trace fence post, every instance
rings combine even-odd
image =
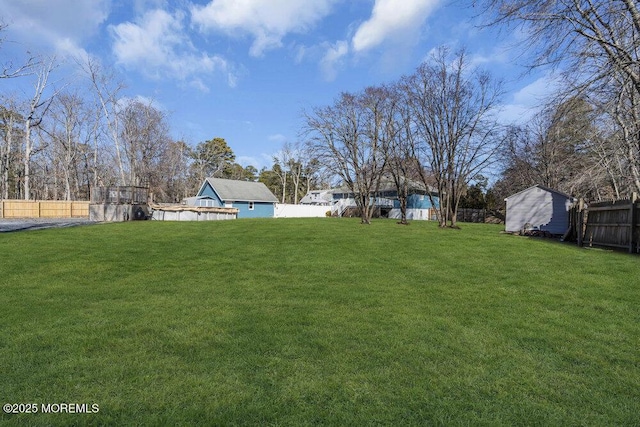
[[[638,193],[634,192],[631,197],[630,212],[630,228],[629,249],[629,253],[634,253],[634,237],[636,225],[636,219],[635,221],[636,211],[636,204],[638,197]]]
[[[577,221],[576,227],[578,246],[581,247],[583,246],[584,228],[584,199],[580,198],[578,203],[577,212],[576,217],[577,215]]]

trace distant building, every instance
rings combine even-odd
[[[312,205],[329,206],[333,203],[333,190],[329,189],[323,190],[311,190],[300,200],[300,204],[308,205]]]
[[[238,209],[238,218],[262,217],[274,217],[275,204],[279,201],[263,183],[215,178],[206,178],[202,184],[196,196],[184,200],[185,204],[190,206],[211,207],[230,207]]]
[[[410,181],[408,186],[407,209],[407,219],[412,220],[429,220],[433,218],[439,205],[439,198],[437,192],[431,188],[427,189],[423,183],[414,181]],[[399,219],[401,215],[397,189],[393,182],[386,180],[381,185],[378,191],[370,193],[370,203],[373,203],[375,207],[374,216],[393,218]],[[357,215],[356,209],[355,195],[345,187],[332,190],[333,203],[332,206],[332,215],[336,216]]]

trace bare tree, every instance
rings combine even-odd
[[[121,185],[128,185],[126,176],[120,140],[120,127],[118,111],[120,103],[119,94],[125,86],[120,82],[111,74],[104,73],[100,65],[96,59],[89,58],[86,63],[79,64],[89,78],[96,97],[99,103],[111,141],[115,150],[115,157],[119,175],[119,180]]]
[[[410,187],[413,180],[419,179],[419,163],[414,156],[415,150],[415,138],[412,113],[407,103],[403,101],[401,87],[397,86],[390,94],[390,108],[388,112],[393,119],[389,122],[392,132],[386,146],[387,170],[391,176],[395,185],[400,209],[400,224],[407,225],[407,207]]]
[[[551,103],[533,118],[527,128],[533,141],[528,158],[537,174],[536,183],[575,195],[579,188],[580,175],[586,171],[588,145],[595,135],[595,130],[592,124],[593,117],[592,108],[584,99],[573,97],[566,100],[561,99]]]
[[[165,188],[160,196],[169,202],[178,202],[187,197],[195,193],[199,189],[191,187],[189,177],[190,159],[189,155],[190,149],[186,142],[182,141],[171,141],[168,145],[164,160],[159,166],[160,172],[165,179]],[[202,184],[199,181],[198,185]]]
[[[49,85],[49,78],[56,65],[57,67],[55,58],[50,58],[44,61],[36,73],[37,78],[34,87],[34,94],[28,104],[24,122],[24,155],[23,159],[24,165],[24,177],[23,181],[24,193],[24,199],[29,200],[31,196],[31,158],[34,153],[34,148],[32,136],[32,130],[40,125],[56,93],[48,97],[43,97],[45,91]]]
[[[384,96],[379,88],[370,87],[360,94],[343,93],[332,106],[314,109],[306,118],[310,146],[314,157],[335,175],[339,177],[354,197],[363,224],[369,224],[375,207],[372,199],[378,191],[385,166],[385,159],[382,133]]]
[[[532,66],[565,63],[571,65],[571,70],[590,70],[588,82],[609,78],[612,69],[628,77],[635,91],[640,93],[640,69],[638,69],[640,34],[640,10],[635,0],[477,0],[473,3],[482,3],[493,16],[492,24],[513,23],[523,26],[528,36],[523,45],[534,51],[536,59]]]
[[[617,127],[583,99],[573,97],[565,100],[552,101],[526,125],[509,129],[503,157],[504,166],[500,186],[509,195],[535,184],[541,184],[577,196],[592,200],[607,197],[618,197],[628,189],[630,183],[628,177],[628,165]]]
[[[81,177],[82,161],[89,153],[91,144],[95,137],[97,126],[96,111],[77,93],[68,93],[60,93],[51,106],[48,126],[43,126],[42,129],[51,141],[50,148],[52,164],[59,168],[64,189],[63,196],[65,200],[77,199],[81,192],[80,187],[90,183],[90,178],[85,183]]]
[[[617,126],[616,139],[621,143],[622,149],[625,154],[633,186],[633,191],[640,192],[640,91],[636,90],[630,81],[618,82],[618,87],[617,96],[614,97],[609,104],[609,108],[605,108],[606,112],[611,116]],[[640,71],[640,60],[637,65]]]
[[[504,198],[531,186],[537,184],[537,174],[534,163],[534,140],[529,129],[525,126],[508,126],[505,132],[505,141],[499,160],[502,166],[501,177],[494,186],[494,190],[497,194],[499,200],[503,200]]]
[[[280,179],[281,191],[281,203],[285,204],[286,200],[286,195],[287,183],[289,176],[289,167],[292,161],[292,149],[291,144],[285,143],[279,152],[273,156],[273,160],[274,164],[272,170]]]
[[[618,131],[613,123],[609,127],[599,126],[598,132],[591,141],[589,146],[590,156],[590,160],[594,165],[593,169],[600,172],[596,175],[599,179],[590,179],[589,181],[593,188],[593,192],[596,200],[611,199],[619,199],[625,193],[630,194],[628,178],[627,156],[624,142],[618,136]]]
[[[456,227],[456,214],[460,198],[470,178],[479,173],[493,161],[497,150],[499,129],[494,116],[502,91],[500,83],[492,79],[490,75],[477,69],[469,69],[465,52],[460,50],[452,59],[447,48],[440,48],[412,75],[404,79],[403,86],[412,113],[415,136],[414,157],[421,162],[420,172],[425,186],[429,188],[432,177],[439,194],[438,220],[442,228],[449,222],[452,227]]]
[[[305,168],[302,152],[301,146],[298,142],[293,148],[291,157],[288,163],[289,174],[291,178],[293,187],[292,189],[293,193],[293,203],[297,205],[299,196],[300,186]]]
[[[14,64],[13,61],[7,61],[2,64],[2,68],[0,72],[0,79],[11,78],[19,77],[28,75],[32,73],[32,68],[40,64],[36,57],[28,53],[27,59],[22,64],[18,65]],[[7,29],[7,25],[1,22],[0,23],[0,35]],[[5,41],[4,37],[0,36],[0,47]]]
[[[161,189],[167,177],[160,177],[158,168],[164,158],[170,142],[169,127],[164,114],[149,103],[145,103],[135,100],[126,104],[119,113],[121,125],[121,138],[124,157],[128,171],[127,182],[133,185],[147,185],[156,192]]]
[[[520,27],[527,36],[523,41],[525,48],[534,54],[533,67],[551,64],[563,69],[569,90],[588,98],[592,104],[600,106],[618,128],[616,138],[608,140],[615,144],[617,140],[623,143],[627,173],[632,178],[633,190],[640,191],[640,74],[640,9],[636,0],[477,0],[492,14],[492,24],[511,23]],[[617,149],[599,150],[599,154],[618,153]],[[606,159],[607,165],[613,165],[617,159]]]
[[[14,188],[18,187],[17,183],[19,179],[21,165],[23,164],[20,159],[21,154],[19,150],[21,144],[24,118],[19,113],[15,97],[7,97],[3,102],[4,105],[0,106],[0,133],[2,136],[2,144],[0,148],[0,199],[8,199],[11,193],[11,183],[14,182]],[[13,191],[13,197],[17,197],[17,192]]]
[[[305,194],[309,189],[314,166],[314,161],[305,145],[299,142],[294,144],[287,142],[282,147],[280,151],[273,157],[274,163],[272,170],[280,179],[280,189],[282,193],[282,203],[289,202],[294,204],[298,203],[300,196]]]

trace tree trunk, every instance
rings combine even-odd
[[[402,194],[399,198],[400,210],[401,215],[400,224],[404,225],[408,225],[407,216],[407,199],[406,194]]]
[[[369,198],[368,194],[359,193],[356,198],[356,200],[359,200],[359,204],[361,220],[361,224],[370,224],[371,214],[370,216],[369,202],[368,204]]]
[[[299,186],[300,176],[298,175],[293,175],[291,176],[295,176],[294,181],[294,204],[298,205],[298,196]]]
[[[282,199],[281,203],[285,204],[286,192],[286,181],[287,175],[286,171],[283,171],[282,178]]]
[[[9,178],[10,158],[12,149],[13,127],[13,116],[9,112],[10,116],[5,133],[6,144],[5,158],[0,160],[2,160],[4,164],[2,166],[3,171],[2,190],[0,194],[2,199],[9,199]]]
[[[24,138],[25,142],[25,147],[23,163],[24,176],[23,185],[23,192],[24,200],[30,200],[30,161],[32,153],[31,136],[31,116],[25,122],[25,134]]]

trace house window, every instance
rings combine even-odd
[[[254,202],[250,201],[248,204],[248,209],[250,210],[254,210]]]
[[[225,202],[224,207],[229,208],[233,207],[233,203],[231,202]]]

